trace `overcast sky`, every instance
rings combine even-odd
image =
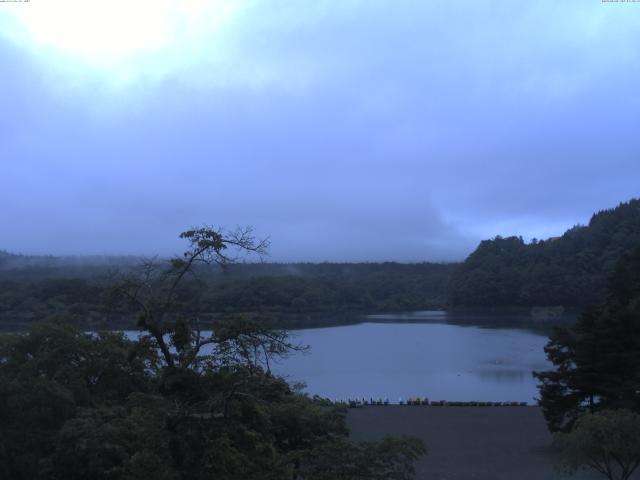
[[[272,261],[459,260],[472,251],[479,239],[511,234],[541,238],[557,235],[576,224],[587,222],[592,213],[640,194],[640,3],[604,3],[599,0],[500,1],[480,0],[413,1],[341,0],[278,1],[95,1],[32,0],[27,3],[0,3],[0,249],[33,254],[173,254],[183,248],[176,234],[194,224],[253,225],[259,235],[272,237]]]

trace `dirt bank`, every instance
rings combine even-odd
[[[421,438],[427,447],[429,453],[417,463],[417,480],[505,480],[596,479],[600,477],[588,474],[581,474],[570,477],[560,475],[553,468],[558,457],[551,446],[551,436],[547,430],[540,409],[536,407],[454,407],[396,406],[371,406],[349,410],[348,422],[354,437],[361,439],[377,439],[387,434],[396,435],[407,434]]]

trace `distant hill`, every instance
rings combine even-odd
[[[561,236],[542,241],[524,242],[521,237],[497,237],[492,240],[482,241],[476,250],[453,271],[450,286],[451,303],[455,306],[527,306],[560,305],[567,307],[580,307],[603,300],[608,277],[623,254],[640,245],[640,199],[633,199],[610,209],[601,211],[593,215],[587,226],[574,226]]]

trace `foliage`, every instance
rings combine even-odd
[[[229,264],[223,269],[216,264],[210,266],[199,262],[192,270],[194,274],[183,279],[176,294],[184,309],[198,315],[205,324],[227,313],[244,313],[269,318],[271,323],[289,327],[306,326],[314,322],[337,322],[353,313],[366,312],[401,311],[442,308],[447,305],[447,283],[454,265],[429,263],[411,264],[385,263],[353,264],[295,264],[249,263]],[[41,268],[31,267],[0,271],[0,321],[6,328],[23,329],[36,319],[62,313],[72,317],[79,326],[92,329],[105,328],[132,328],[127,312],[119,303],[111,302],[108,294],[112,283],[112,269],[87,266],[64,266]],[[143,263],[163,270],[170,265],[167,260],[155,259]],[[127,275],[141,274],[142,266],[124,266],[120,269]]]
[[[573,328],[557,329],[545,348],[548,359],[555,365],[555,370],[534,373],[540,381],[541,405],[550,429],[557,430],[570,428],[575,419],[583,413],[608,408],[626,408],[640,412],[640,308],[640,247],[620,259],[609,284],[609,292],[605,303],[585,310]]]
[[[419,440],[404,438],[364,443],[350,441],[345,421],[346,409],[304,396],[269,371],[271,358],[287,355],[300,348],[289,342],[285,332],[273,331],[245,317],[235,316],[216,323],[211,331],[201,330],[199,320],[181,297],[181,287],[198,262],[226,264],[235,258],[228,251],[263,253],[264,242],[256,242],[248,230],[229,232],[204,228],[183,233],[190,245],[185,254],[167,265],[148,262],[121,279],[112,291],[136,318],[143,333],[135,341],[117,333],[83,333],[61,319],[35,325],[29,334],[0,336],[0,473],[8,480],[44,479],[65,480],[210,479],[274,479],[321,480],[331,471],[344,480],[365,478],[405,480],[413,477],[413,462],[424,450]]]
[[[413,462],[426,452],[421,442],[414,438],[408,437],[395,438],[387,437],[379,442],[362,442],[358,443],[348,442],[343,439],[339,441],[325,444],[315,452],[306,452],[302,457],[300,474],[302,478],[311,478],[318,480],[400,480],[412,478],[415,473]],[[310,454],[323,456],[322,462],[314,462],[306,456]]]
[[[582,468],[590,468],[600,473],[610,480],[628,480],[640,464],[640,415],[628,410],[604,410],[594,413],[587,413],[579,418],[570,433],[556,433],[554,437],[554,444],[560,449],[561,455],[560,468],[571,474]]]
[[[542,241],[534,240],[527,245],[521,237],[503,237],[482,241],[478,247],[453,273],[450,288],[451,300],[454,305],[479,306],[515,306],[560,305],[567,307],[581,307],[602,301],[605,296],[607,278],[612,273],[617,261],[626,252],[640,244],[640,199],[633,199],[613,209],[601,211],[593,215],[587,227],[575,226],[560,237]]]
[[[98,404],[117,404],[125,401],[131,392],[151,392],[153,384],[148,372],[157,365],[155,353],[143,341],[133,345],[120,334],[104,333],[97,335],[83,334],[57,318],[49,322],[36,325],[29,335],[4,335],[0,344],[0,439],[3,443],[4,464],[13,474],[13,478],[37,478],[43,460],[53,453],[59,430],[69,421],[76,417],[79,409],[92,407]]]

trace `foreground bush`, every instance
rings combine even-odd
[[[584,415],[578,419],[570,432],[566,433],[555,433],[554,442],[561,452],[561,468],[571,474],[582,468],[595,470],[610,480],[628,480],[640,464],[640,415],[625,409],[619,410],[606,410]]]

